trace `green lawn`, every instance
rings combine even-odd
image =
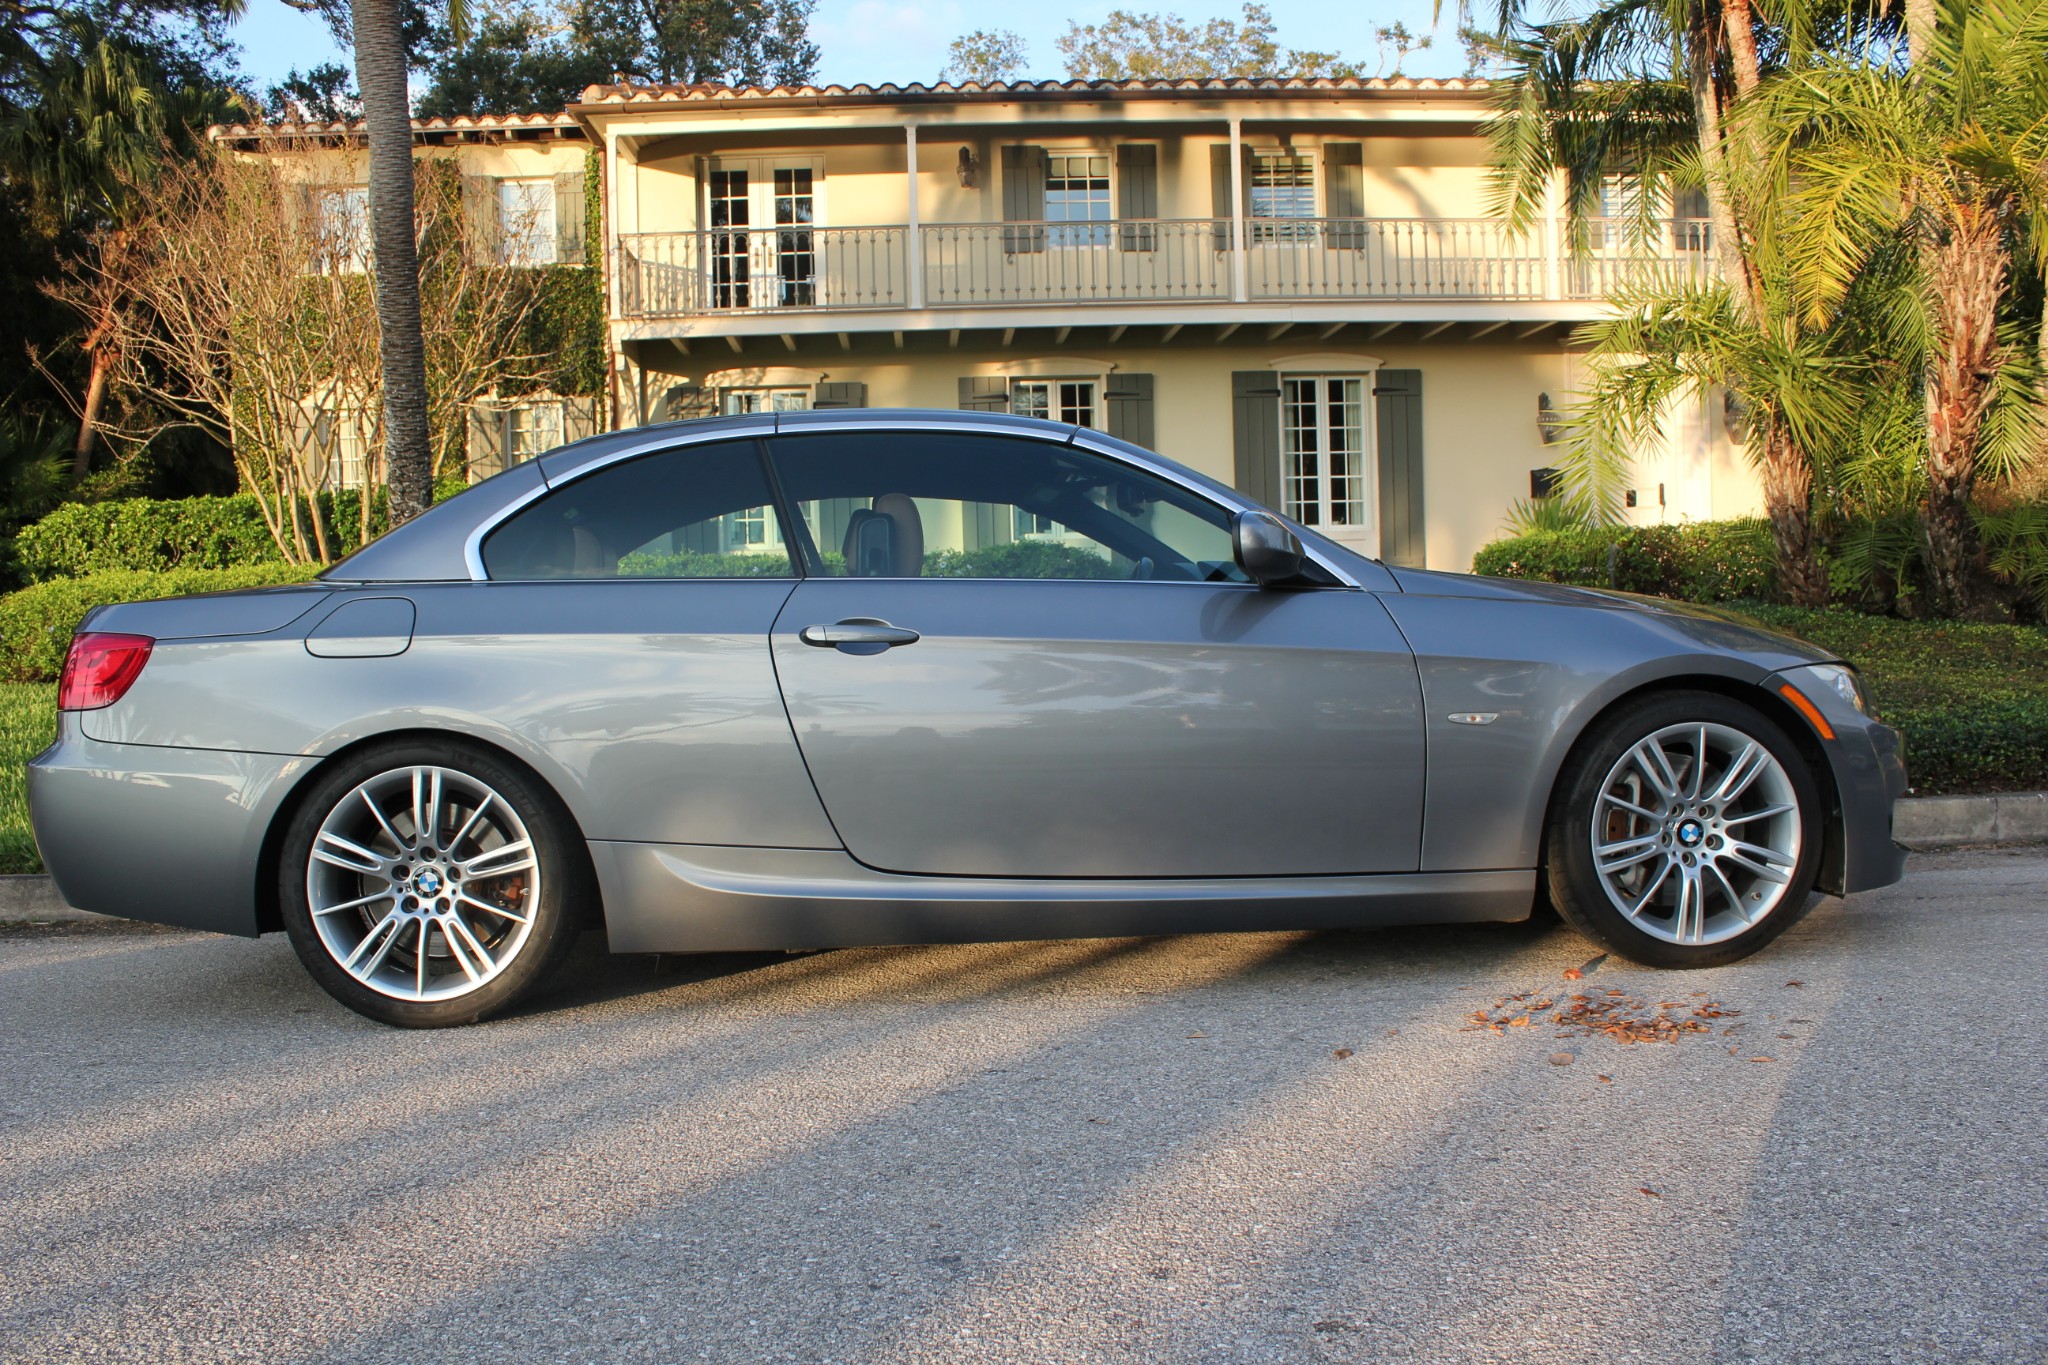
[[[2048,630],[2032,627],[1905,622],[1844,612],[1748,606],[1741,608],[1766,625],[1804,637],[1857,663],[1874,694],[1881,716],[1904,731],[1916,793],[2048,789]],[[41,870],[28,823],[23,764],[53,739],[55,688],[49,684],[0,683],[0,872],[32,872]]]
[[[40,872],[41,866],[30,830],[25,787],[25,763],[55,738],[55,685],[46,684],[0,683],[0,873]]]

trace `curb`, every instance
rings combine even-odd
[[[1917,851],[1965,845],[2048,843],[2048,792],[2023,792],[1972,796],[1945,796],[1900,799],[1894,806],[1893,835],[1898,842]],[[0,875],[0,921],[58,923],[105,922],[115,918],[72,908],[60,896],[48,874]]]
[[[1894,839],[1912,849],[1932,849],[1965,844],[2016,844],[2048,842],[2048,792],[2022,792],[1971,796],[1939,796],[1898,800],[1894,808]]]

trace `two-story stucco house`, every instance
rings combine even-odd
[[[1489,216],[1485,82],[1394,79],[1041,83],[755,89],[629,85],[593,87],[550,127],[548,156],[587,144],[601,160],[606,283],[612,393],[596,420],[616,427],[719,412],[840,405],[1008,410],[1101,427],[1199,468],[1342,540],[1397,562],[1462,569],[1555,456],[1544,444],[1579,375],[1568,334],[1603,308],[1606,290],[1628,270],[1710,271],[1708,224],[1681,214],[1649,246],[1596,223],[1588,256],[1565,250],[1557,215],[1518,238]],[[1759,505],[1756,483],[1720,409],[1674,409],[1663,446],[1640,461],[1629,516],[1663,522],[1742,514]],[[537,186],[549,180],[505,148],[504,121],[480,120],[474,173]],[[501,424],[545,420],[493,408],[480,467],[533,454],[540,441]]]

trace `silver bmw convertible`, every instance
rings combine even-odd
[[[1086,429],[999,415],[872,411],[754,416],[638,428],[563,447],[442,503],[304,585],[101,608],[82,624],[63,671],[59,738],[29,769],[36,837],[62,894],[87,910],[247,936],[282,928],[316,981],[354,1011],[399,1026],[466,1024],[503,1009],[544,982],[586,922],[601,921],[613,951],[647,953],[1524,920],[1545,900],[1599,946],[1656,967],[1721,965],[1758,950],[1797,921],[1817,890],[1842,896],[1901,876],[1890,811],[1906,780],[1895,733],[1872,717],[1855,671],[1823,651],[1706,610],[1585,590],[1395,568],[1360,556],[1171,461]]]

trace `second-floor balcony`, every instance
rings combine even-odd
[[[628,320],[676,320],[732,314],[937,310],[1119,304],[1465,301],[1591,303],[1642,271],[1702,279],[1713,269],[1709,222],[1696,219],[1669,219],[1651,242],[1617,224],[1594,222],[1587,251],[1565,252],[1553,230],[1512,233],[1494,219],[1247,219],[1241,252],[1231,219],[1022,222],[856,227],[799,226],[624,234],[617,239],[618,316]]]

